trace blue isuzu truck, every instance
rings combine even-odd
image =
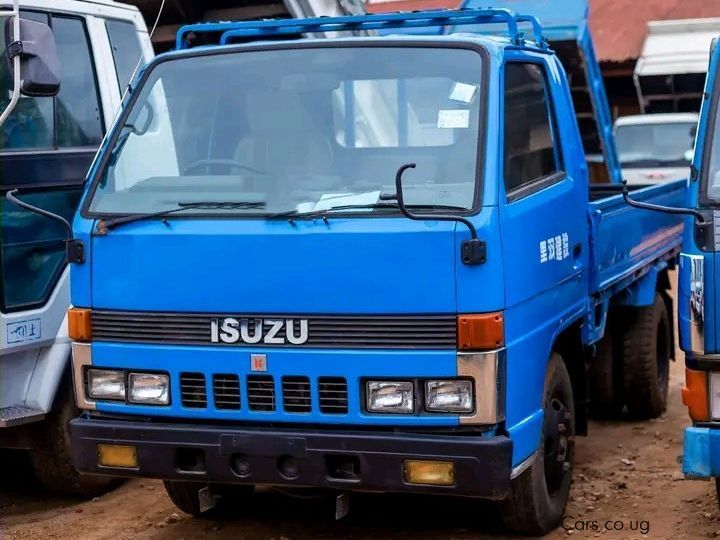
[[[683,471],[690,478],[715,478],[720,497],[720,372],[720,346],[718,329],[720,273],[717,268],[720,257],[720,132],[718,124],[720,97],[720,79],[717,74],[720,60],[720,49],[715,41],[711,55],[691,176],[687,212],[694,215],[687,217],[680,263],[678,293],[678,313],[680,344],[686,355],[686,383],[682,391],[683,401],[687,408],[693,424],[685,430],[684,442]]]
[[[322,487],[340,491],[421,492],[498,500],[507,527],[527,534],[542,534],[559,524],[571,485],[574,436],[586,433],[589,403],[601,410],[623,408],[638,417],[658,416],[666,406],[669,361],[673,354],[668,274],[681,247],[682,218],[628,207],[622,195],[610,115],[583,12],[544,31],[536,18],[499,8],[188,26],[178,33],[178,50],[156,57],[135,80],[121,113],[91,167],[81,207],[73,223],[71,290],[73,307],[68,314],[77,405],[85,412],[70,425],[76,467],[84,473],[164,479],[169,496],[179,508],[194,515],[251,495],[253,486]],[[310,32],[440,27],[464,33],[286,40]],[[633,198],[647,204],[678,206],[685,200],[685,182],[633,188]],[[190,40],[204,32],[222,33],[220,46],[189,47]],[[486,25],[504,27],[504,36],[484,35]],[[273,42],[247,43],[256,37],[277,37]]]

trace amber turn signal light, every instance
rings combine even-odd
[[[459,315],[457,320],[458,340],[458,349],[462,351],[495,349],[504,345],[504,320],[502,311],[493,313],[466,315]]]
[[[138,455],[136,446],[126,445],[104,444],[98,444],[97,451],[98,465],[106,467],[123,468],[134,469],[138,468]]]
[[[405,460],[403,464],[403,470],[405,482],[409,484],[426,485],[452,486],[455,482],[455,473],[453,462],[417,460]]]
[[[686,384],[681,390],[683,404],[687,406],[689,415],[693,421],[705,421],[709,419],[708,390],[707,373],[702,371],[697,371],[686,368]]]
[[[86,308],[70,308],[68,311],[68,333],[71,340],[79,342],[86,342],[91,341],[92,337],[91,314],[91,310]]]

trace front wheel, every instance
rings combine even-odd
[[[200,490],[209,486],[205,483],[182,481],[164,481],[164,486],[168,496],[176,507],[182,511],[195,517],[211,517],[232,509],[244,507],[241,500],[251,495],[254,490],[254,485],[213,485],[212,491],[218,498],[215,506],[204,512],[200,500]]]
[[[569,497],[574,453],[575,419],[572,386],[564,361],[559,354],[553,353],[549,363],[545,381],[544,406],[544,420],[542,437],[535,461],[529,468],[512,481],[510,497],[501,503],[503,518],[506,527],[516,533],[539,536],[547,533],[559,525]]]
[[[92,497],[105,493],[119,483],[119,479],[100,476],[81,475],[75,468],[72,462],[69,428],[69,422],[78,416],[80,412],[75,405],[71,386],[68,379],[63,379],[58,390],[59,394],[54,407],[45,420],[39,437],[38,446],[31,451],[31,461],[34,472],[46,489],[62,494],[85,497]]]

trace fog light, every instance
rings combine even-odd
[[[128,376],[128,398],[131,403],[139,404],[162,405],[168,405],[170,393],[169,388],[169,378],[167,374],[131,373]]]
[[[379,412],[408,414],[414,412],[414,396],[413,383],[408,381],[367,381],[367,410],[370,412]]]
[[[440,485],[447,486],[454,485],[454,465],[452,462],[434,461],[410,460],[405,460],[403,464],[404,478],[406,482],[411,484]]]
[[[448,380],[446,381],[426,381],[426,410],[436,412],[457,412],[468,413],[472,412],[473,406],[473,393],[471,380]]]
[[[98,464],[105,467],[128,468],[138,468],[137,448],[135,446],[125,445],[103,444],[98,444],[97,448]]]
[[[93,399],[124,400],[126,396],[125,391],[125,378],[124,371],[100,369],[88,369],[87,374],[87,393],[89,398]]]

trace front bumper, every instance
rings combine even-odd
[[[687,476],[693,478],[699,478],[720,477],[720,425],[712,427],[689,427],[685,429],[683,456],[683,473]]]
[[[83,473],[142,477],[203,482],[315,487],[369,491],[442,493],[501,500],[508,494],[510,486],[512,443],[506,436],[496,436],[398,433],[394,432],[314,430],[259,427],[232,427],[140,422],[82,417],[72,421],[70,427],[75,466]],[[455,483],[451,487],[410,484],[403,479],[403,462],[408,459],[453,461],[455,469]],[[99,466],[97,447],[100,443],[130,445],[137,447],[138,467],[133,470]],[[296,476],[290,478],[280,470],[290,457],[296,465]],[[236,457],[241,457],[250,472],[242,476],[232,467]],[[198,459],[188,465],[188,453]]]

